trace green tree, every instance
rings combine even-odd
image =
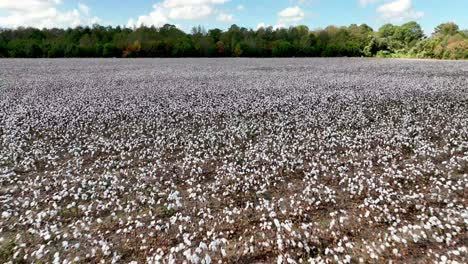
[[[82,57],[83,56],[80,52],[80,51],[79,47],[75,44],[72,43],[67,45],[64,52],[64,56],[70,58],[78,57]]]
[[[235,57],[240,57],[243,53],[243,51],[241,47],[240,43],[237,43],[235,47],[234,52]]]
[[[275,57],[287,57],[292,55],[293,51],[293,46],[288,41],[282,40],[278,40],[273,44],[272,55]]]
[[[386,25],[381,26],[378,31],[378,36],[384,38],[389,38],[393,37],[397,28],[398,27],[391,24],[384,24]]]
[[[103,51],[102,55],[105,57],[119,57],[121,56],[121,52],[119,55],[119,51],[118,48],[114,45],[116,44],[110,43],[105,43],[103,47]]]
[[[450,36],[457,34],[459,31],[459,26],[456,24],[452,22],[447,22],[449,23],[444,23],[437,26],[434,30],[433,36],[435,37],[439,37]]]
[[[225,54],[225,47],[224,42],[220,41],[219,40],[216,44],[216,49],[218,56],[224,56]]]
[[[393,38],[397,40],[398,40],[406,45],[412,45],[417,41],[421,40],[424,36],[423,30],[419,24],[413,21],[404,24],[399,27],[397,27],[394,33]]]
[[[28,47],[28,48],[26,52],[27,57],[34,58],[39,58],[43,56],[43,53],[41,47],[36,43],[31,43]]]
[[[1,39],[0,40],[0,58],[4,57],[8,57],[8,50],[7,43]]]
[[[15,39],[11,41],[10,41],[7,46],[9,55],[9,57],[18,58],[22,58],[27,57],[27,43],[25,40],[19,39]]]
[[[441,24],[435,28],[433,35],[426,39],[419,24],[411,22],[399,26],[388,24],[382,26],[376,32],[366,24],[343,26],[331,26],[311,32],[308,27],[303,25],[286,28],[263,27],[255,30],[233,25],[226,31],[217,28],[206,31],[202,26],[195,27],[189,35],[173,25],[167,24],[159,28],[143,26],[135,28],[105,27],[98,25],[65,29],[40,29],[19,27],[15,29],[0,29],[0,57],[165,57],[201,56],[205,57],[226,56],[262,57],[309,56],[409,56],[421,58],[438,58],[457,59],[466,57],[466,42],[468,38],[468,31],[459,29],[458,25],[450,22]]]
[[[65,53],[64,54],[64,49],[61,45],[57,44],[53,44],[49,49],[47,55],[47,57],[52,58],[59,58],[64,57]]]

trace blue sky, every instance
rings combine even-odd
[[[310,29],[321,28],[330,25],[345,25],[366,23],[375,29],[387,22],[398,24],[413,20],[418,21],[426,32],[430,33],[439,23],[450,21],[457,23],[461,28],[468,28],[468,0],[269,0],[135,0],[129,1],[99,0],[0,0],[0,27],[34,26],[39,27],[66,27],[80,25],[89,25],[96,23],[107,25],[137,26],[141,24],[158,26],[168,23],[174,24],[184,30],[189,31],[192,26],[201,25],[208,29],[216,27],[226,29],[232,24],[256,29],[259,25],[279,27],[302,24],[307,25]]]

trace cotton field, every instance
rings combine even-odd
[[[0,60],[0,262],[51,263],[439,263],[467,263],[468,254],[468,62],[360,59],[264,59]]]

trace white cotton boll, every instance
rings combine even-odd
[[[50,233],[47,232],[43,237],[45,241],[46,240],[47,241],[51,239],[51,237]]]
[[[6,211],[3,211],[1,215],[3,219],[6,219],[10,217],[11,215],[12,214]]]
[[[351,263],[351,256],[349,255],[345,255],[345,263]]]
[[[207,254],[203,260],[204,263],[207,264],[211,264],[212,261],[210,256],[208,255]]]
[[[200,259],[198,255],[194,254],[193,254],[190,259],[191,262],[196,264],[199,263]]]
[[[202,241],[201,243],[200,241],[199,248],[201,248],[203,250],[207,250],[208,248],[207,244]]]
[[[54,257],[53,262],[55,264],[61,263],[60,262],[59,252],[55,252],[57,253],[54,253]]]
[[[275,226],[279,229],[280,227],[281,229],[281,225],[278,219],[275,218],[274,221]]]
[[[284,247],[283,249],[283,243],[282,239],[278,239],[277,241],[278,249],[279,251],[283,251]]]
[[[280,254],[277,258],[277,264],[282,264],[283,262],[283,256],[281,255]]]

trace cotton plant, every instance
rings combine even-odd
[[[5,85],[0,87],[0,241],[2,262],[14,261],[60,263],[87,262],[135,263],[327,263],[408,262],[415,258],[424,262],[465,263],[468,255],[464,240],[468,219],[466,188],[468,183],[468,95],[466,91],[465,62],[341,59],[323,59],[168,60],[1,60],[0,67]]]

